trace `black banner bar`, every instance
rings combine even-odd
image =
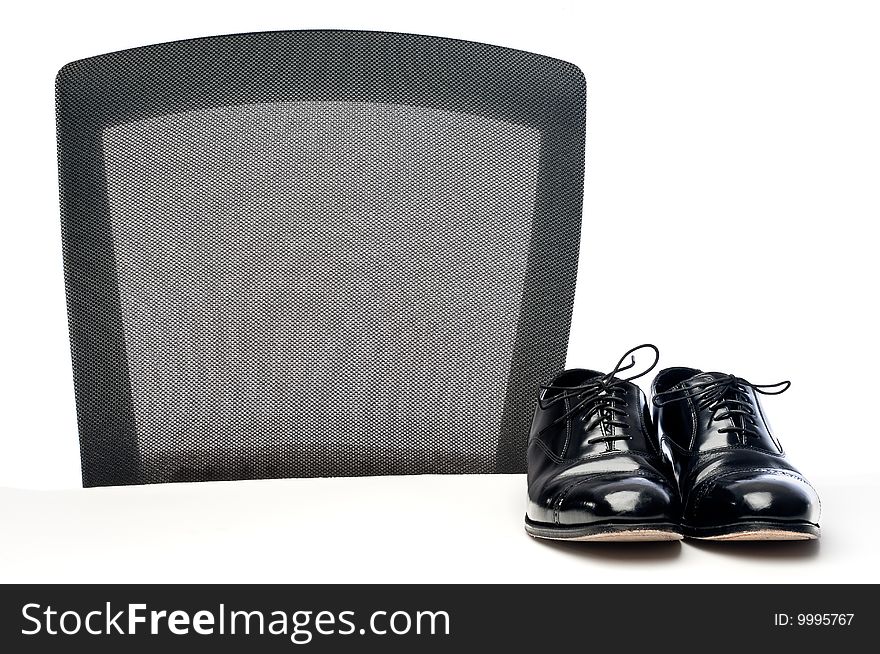
[[[87,652],[176,651],[249,652],[337,651],[380,648],[384,651],[448,651],[467,646],[512,652],[592,651],[629,652],[642,647],[671,652],[713,652],[816,651],[832,647],[856,647],[878,633],[876,586],[812,585],[648,585],[472,586],[450,585],[40,585],[0,586],[0,642],[8,652],[66,651],[85,647]]]

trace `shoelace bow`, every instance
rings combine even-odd
[[[708,427],[714,422],[730,419],[733,425],[719,429],[719,433],[737,433],[744,444],[747,435],[758,436],[756,419],[756,409],[748,394],[747,389],[751,388],[757,393],[765,395],[779,395],[790,388],[791,382],[787,380],[773,384],[759,385],[733,375],[725,375],[724,377],[694,384],[687,388],[675,389],[659,393],[653,397],[653,404],[658,407],[686,399],[693,399],[698,410],[709,410],[711,416]],[[735,420],[740,417],[740,426]]]
[[[551,423],[545,427],[542,433],[563,421],[579,413],[586,432],[590,429],[590,419],[596,418],[600,424],[604,425],[603,434],[613,434],[614,426],[625,432],[630,425],[620,418],[627,416],[623,384],[648,374],[655,368],[659,360],[659,349],[651,344],[642,344],[631,349],[624,354],[609,373],[592,379],[581,385],[573,386],[564,386],[552,384],[541,386],[542,395],[539,399],[539,405],[543,410],[560,402],[572,402],[568,409]],[[654,360],[650,367],[640,373],[624,378],[616,379],[616,374],[632,369],[635,365],[635,352],[642,349],[651,349],[654,354]],[[631,436],[621,433],[617,435],[607,435],[588,439],[587,443],[592,444],[603,442],[611,443],[617,440],[630,440]],[[543,396],[548,392],[559,392],[548,399]],[[631,363],[622,365],[628,356]]]

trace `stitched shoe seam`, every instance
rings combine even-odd
[[[785,459],[784,454],[759,447],[751,445],[733,445],[717,448],[713,448],[708,450],[692,451],[691,449],[685,448],[679,445],[670,437],[664,434],[662,440],[669,443],[681,456],[692,458],[708,455],[717,452],[736,450],[736,451],[743,450],[754,451],[766,454],[781,459]]]
[[[661,456],[659,443],[655,443],[654,439],[648,430],[645,418],[645,412],[641,408],[641,389],[637,389],[637,398],[639,402],[639,406],[638,417],[643,437],[650,450],[651,450],[653,455],[660,457]]]
[[[536,445],[555,463],[561,466],[544,480],[542,473],[527,481],[527,489],[530,494],[536,483],[541,482],[542,488],[563,473],[585,462],[607,460],[612,459],[625,453],[617,451],[599,453],[576,459],[561,459],[550,451],[545,443],[539,439],[533,439],[528,446]],[[670,486],[673,482],[665,477],[661,471],[656,469],[659,463],[652,453],[641,450],[630,450],[625,452],[626,455],[636,455],[644,460],[642,464],[652,474]],[[578,479],[617,474],[627,474],[627,471],[597,471],[577,477]],[[628,474],[635,474],[642,470],[638,470]]]
[[[597,460],[605,458],[612,458],[615,456],[623,454],[625,455],[634,454],[643,456],[649,459],[652,457],[656,458],[655,454],[646,450],[618,450],[589,455],[577,458],[563,458],[555,454],[549,448],[542,440],[535,438],[529,443],[529,447],[536,444],[540,447],[543,451],[554,463],[563,464],[569,463],[573,465],[584,461]]]
[[[783,455],[759,448],[746,445],[732,445],[727,447],[692,453],[682,456],[692,462],[689,471],[682,480],[686,486],[690,486],[691,480],[699,476],[707,467],[724,460],[726,454],[732,452],[754,452],[763,455],[771,460],[765,461],[742,462],[739,466],[747,466],[735,468],[744,470],[748,467],[755,469],[770,469],[791,470],[797,474],[801,474],[791,466],[791,468],[785,467],[790,465]],[[711,475],[708,479],[712,479]]]

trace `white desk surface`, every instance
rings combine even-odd
[[[530,539],[522,529],[525,484],[524,475],[479,475],[277,480],[44,491],[0,488],[0,582],[392,582],[415,583],[438,582],[859,582],[880,581],[876,553],[880,527],[874,506],[880,485],[869,478],[814,478],[823,500],[823,537],[815,543],[626,543],[616,544],[552,543]]]

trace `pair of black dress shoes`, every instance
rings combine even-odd
[[[528,504],[525,530],[534,537],[567,540],[677,540],[686,537],[715,540],[803,540],[819,538],[819,499],[813,487],[786,459],[779,441],[770,432],[757,394],[774,395],[786,391],[791,382],[759,386],[734,375],[679,367],[660,371],[652,383],[653,414],[642,390],[631,381],[649,373],[658,364],[659,352],[654,345],[641,345],[627,352],[609,374],[581,369],[564,371],[542,389],[531,430],[528,451]],[[646,371],[627,377],[617,376],[635,366],[634,353],[639,350],[651,350],[655,358]]]

